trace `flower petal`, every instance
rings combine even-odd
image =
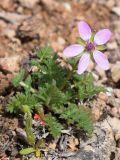
[[[90,60],[90,55],[87,53],[85,53],[80,59],[78,66],[78,71],[77,72],[78,74],[82,74],[87,68]]]
[[[76,56],[81,53],[84,49],[84,47],[78,44],[75,44],[71,45],[64,49],[63,53],[65,57],[69,58],[72,57]]]
[[[94,56],[95,61],[102,69],[107,70],[109,69],[109,63],[106,55],[99,51],[95,50],[93,53],[93,58]]]
[[[103,45],[104,44],[109,40],[112,33],[111,32],[109,29],[103,29],[99,31],[98,31],[95,36],[94,39],[95,43],[99,45]]]
[[[79,32],[81,38],[86,41],[87,40],[89,40],[91,36],[91,29],[89,25],[84,21],[80,21],[78,24],[78,28]]]

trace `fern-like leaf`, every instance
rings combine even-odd
[[[48,125],[48,129],[51,135],[55,138],[60,135],[62,126],[60,125],[62,124],[58,123],[57,119],[50,114],[46,114],[48,115],[45,115],[45,119],[44,119],[47,125]]]
[[[75,89],[78,91],[78,98],[83,101],[85,99],[91,98],[100,92],[104,92],[105,90],[103,87],[99,86],[95,86],[93,83],[93,77],[91,73],[86,73],[88,74],[84,74],[80,76],[79,75],[75,75],[74,80]]]
[[[37,100],[34,95],[30,94],[19,93],[19,92],[14,96],[10,98],[12,99],[10,99],[8,104],[7,105],[7,109],[6,107],[7,111],[7,112],[14,113],[12,112],[22,111],[22,106],[26,105],[30,107],[30,110],[32,110],[37,103]]]
[[[66,94],[59,90],[59,89],[56,85],[56,83],[53,79],[53,83],[51,84],[46,83],[45,88],[41,87],[39,92],[39,94],[40,92],[39,97],[43,102],[44,103],[47,105],[51,105],[60,104],[58,105],[63,104],[68,102],[66,101],[68,101],[70,97],[69,98],[69,94],[66,93]]]
[[[82,106],[79,107],[74,104],[69,104],[69,106],[65,109],[63,113],[61,113],[60,118],[67,120],[68,124],[70,124],[74,125],[79,129],[81,128],[90,135],[92,132],[93,128],[92,124],[92,120],[91,115],[89,110],[88,110],[84,108],[86,107]]]
[[[50,58],[51,54],[52,52],[53,54],[53,49],[51,47],[47,46],[43,47],[41,47],[37,52],[37,57],[41,58],[40,59],[40,61],[41,63],[44,59],[49,58]]]
[[[17,73],[15,77],[13,78],[12,83],[15,87],[19,86],[19,84],[24,78],[25,70],[22,69],[21,71]]]

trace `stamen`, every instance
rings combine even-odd
[[[87,42],[86,46],[85,47],[87,51],[91,51],[95,49],[95,43],[91,42]]]

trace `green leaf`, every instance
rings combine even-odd
[[[20,107],[22,107],[22,109],[21,110],[25,113],[29,113],[30,111],[30,107],[28,105],[24,105]]]
[[[40,62],[42,62],[42,60],[45,60],[43,59],[49,57],[50,59],[51,54],[53,51],[53,49],[51,47],[47,46],[41,48],[37,51],[37,55],[40,59]]]
[[[45,118],[46,126],[53,137],[59,136],[61,132],[62,122],[66,128],[70,125],[74,128],[80,129],[81,128],[90,133],[91,131],[91,123],[90,116],[87,111],[78,107],[77,104],[80,101],[87,100],[91,98],[101,91],[104,91],[100,86],[95,86],[93,82],[94,80],[92,74],[87,73],[81,75],[77,75],[74,69],[68,73],[67,67],[61,67],[58,55],[54,53],[50,47],[42,47],[37,51],[35,56],[31,58],[30,62],[31,66],[36,68],[36,70],[32,70],[28,75],[24,76],[24,73],[20,72],[17,77],[15,82],[16,86],[21,85],[19,92],[12,97],[10,99],[7,106],[7,111],[11,113],[13,112],[17,113],[20,112],[24,113],[27,112],[26,127],[26,131],[29,143],[35,147],[35,139],[32,128],[32,119],[31,115],[34,111],[41,112],[41,107],[45,113]],[[74,58],[69,60],[70,65],[74,67],[77,63],[79,58],[78,56]],[[86,44],[82,39],[78,38],[79,44]]]
[[[27,141],[28,141],[30,145],[34,145],[35,143],[35,137],[32,130],[32,117],[31,113],[27,113],[26,125],[25,129],[27,136]]]
[[[69,95],[70,94],[64,93],[61,91],[60,90],[56,85],[56,82],[53,80],[52,84],[50,84],[46,83],[45,88],[42,87],[38,90],[40,90],[38,97],[42,100],[40,101],[43,101],[43,103],[50,106],[56,104],[62,104],[66,103],[69,99],[70,98]]]
[[[35,149],[31,147],[30,148],[26,148],[21,150],[19,153],[22,155],[27,155],[31,153],[35,152]]]
[[[105,91],[103,87],[99,86],[95,86],[93,82],[93,77],[91,73],[88,73],[84,74],[80,76],[76,74],[74,77],[74,85],[76,90],[78,90],[78,96],[76,93],[76,98],[78,98],[82,101],[85,99],[91,98],[100,92],[104,92]]]
[[[44,119],[47,125],[48,125],[48,130],[50,131],[50,135],[51,133],[54,138],[58,137],[56,136],[60,136],[61,130],[62,127],[60,123],[57,122],[57,119],[50,114],[46,114],[48,115],[45,115],[45,119]]]
[[[69,126],[71,124],[75,126],[79,129],[81,128],[82,129],[90,135],[91,134],[93,130],[92,119],[90,111],[83,106],[79,106],[79,107],[74,104],[68,104],[70,105],[66,108],[65,108],[63,112],[61,113],[60,118],[64,119],[68,122]]]
[[[78,43],[82,45],[85,45],[85,41],[79,37],[77,37],[77,41],[76,39],[77,43]]]
[[[25,72],[26,71],[22,69],[19,73],[18,72],[12,81],[12,83],[16,88],[22,80],[23,80]]]
[[[92,32],[92,34],[90,40],[92,43],[94,40],[95,32]]]
[[[28,86],[30,87],[28,88],[30,88],[32,84],[32,79],[30,74],[26,79],[24,83]]]
[[[106,49],[107,48],[103,45],[98,45],[96,46],[97,50],[102,51]]]
[[[42,140],[44,139],[39,139],[36,144],[35,147],[37,150],[41,145],[41,143],[42,145],[44,141]]]
[[[10,113],[19,111],[23,112],[23,110],[22,106],[26,105],[29,106],[30,110],[34,108],[37,103],[38,103],[36,97],[32,94],[28,93],[30,94],[19,93],[18,91],[15,96],[11,97],[8,103],[6,108],[7,112],[11,112]]]

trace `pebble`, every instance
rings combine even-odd
[[[14,4],[13,0],[2,0],[4,1],[0,1],[0,6],[4,9],[8,11],[14,11],[15,7],[15,2]]]
[[[22,6],[27,8],[31,9],[37,4],[39,0],[18,0]]]
[[[108,102],[107,103],[113,107],[119,108],[120,106],[120,99],[118,98],[113,97],[109,97]]]
[[[63,4],[66,10],[70,12],[72,11],[72,9],[70,3],[65,2],[64,4]]]
[[[4,30],[3,33],[4,35],[11,39],[13,39],[14,38],[16,33],[15,32],[14,30],[8,28]]]
[[[98,121],[100,117],[101,116],[100,111],[98,108],[94,107],[92,111],[92,115],[93,115],[95,121]]]
[[[3,70],[11,72],[19,71],[19,64],[21,60],[21,59],[20,55],[14,55],[16,56],[11,56],[3,58],[0,59],[0,65]]]
[[[100,92],[102,93],[99,93],[98,97],[102,100],[106,102],[107,102],[108,98],[108,95],[106,93]]]
[[[117,49],[118,47],[117,43],[118,42],[115,41],[107,43],[107,48],[112,50],[113,49]]]
[[[106,2],[105,0],[106,6],[110,9],[112,9],[113,8],[115,4],[115,0],[108,0],[106,4]]]
[[[113,7],[112,10],[116,15],[120,16],[120,7]]]
[[[116,63],[116,64],[112,66],[111,71],[112,80],[117,83],[120,79],[120,62]]]
[[[108,91],[105,93],[109,96],[113,96],[113,88],[109,87],[107,87],[106,90]]]
[[[59,38],[57,40],[60,45],[64,45],[65,44],[65,40],[61,37],[57,37]]]
[[[108,116],[107,120],[110,125],[112,129],[114,134],[116,135],[114,136],[118,136],[119,133],[120,135],[120,127],[119,123],[120,125],[120,120],[118,118],[114,117],[113,118],[109,117]]]
[[[120,89],[114,89],[113,91],[114,95],[118,98],[120,98]]]

